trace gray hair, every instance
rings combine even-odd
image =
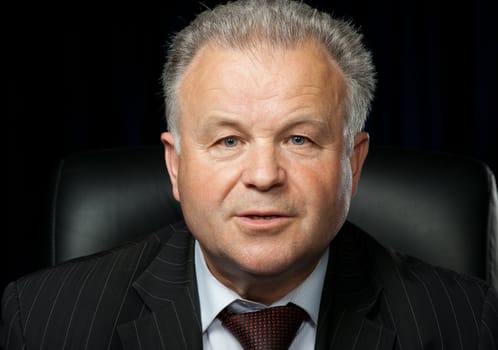
[[[238,0],[202,12],[186,27],[175,35],[172,39],[162,77],[164,95],[165,99],[167,124],[175,139],[175,148],[180,151],[179,114],[180,116],[178,96],[179,86],[185,73],[197,52],[209,42],[227,48],[253,49],[266,45],[279,48],[291,48],[306,41],[313,40],[324,48],[341,69],[345,77],[347,90],[345,105],[345,117],[346,125],[344,136],[349,149],[352,149],[354,135],[363,130],[375,88],[375,72],[370,53],[362,43],[362,35],[347,21],[336,19],[301,2],[286,0]]]

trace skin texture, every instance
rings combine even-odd
[[[229,49],[207,44],[200,50],[189,67],[180,85],[180,155],[175,151],[173,136],[167,132],[160,135],[165,147],[166,163],[172,182],[174,196],[181,204],[188,227],[199,242],[209,268],[217,279],[243,297],[268,305],[284,296],[303,281],[312,271],[345,220],[351,199],[355,192],[363,163],[368,151],[368,135],[363,132],[356,134],[353,153],[348,154],[344,139],[344,102],[346,90],[343,73],[318,45],[310,41],[291,49],[261,47],[254,49]]]

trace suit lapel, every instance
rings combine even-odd
[[[376,282],[375,271],[383,268],[373,266],[373,262],[379,260],[371,256],[371,245],[362,232],[347,222],[331,244],[331,254],[321,300],[315,349],[352,349],[363,350],[372,349],[383,350],[392,349],[396,338],[395,332],[382,324],[377,309],[379,299],[382,294],[382,285]],[[154,349],[202,349],[202,338],[199,301],[194,269],[193,240],[186,227],[183,225],[170,228],[175,232],[162,242],[162,246],[158,254],[132,286],[150,311],[139,319],[117,326],[124,350]]]
[[[355,349],[359,350],[376,349],[392,349],[395,338],[395,332],[384,326],[377,316],[377,305],[382,292],[382,286],[377,283],[373,271],[372,260],[364,239],[360,239],[361,232],[347,222],[331,244],[331,253],[322,295],[317,332],[316,349]]]
[[[200,317],[200,309],[198,299],[193,257],[193,240],[186,227],[182,225],[170,228],[175,231],[166,242],[162,242],[162,248],[149,266],[136,281],[133,286],[136,291],[150,311],[143,317],[119,326],[118,330],[124,350],[147,349],[202,349],[202,339]]]

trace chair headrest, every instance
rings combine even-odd
[[[384,243],[398,250],[418,257],[431,263],[492,280],[498,287],[497,210],[496,186],[493,175],[487,166],[474,159],[453,155],[372,146],[364,167],[357,195],[353,200],[348,219]],[[51,230],[53,263],[107,249],[140,235],[148,234],[159,228],[182,218],[180,206],[172,196],[170,180],[166,170],[162,146],[150,146],[87,152],[73,155],[61,161],[54,190]]]
[[[103,150],[85,152],[72,155],[61,162],[56,177],[52,207],[51,237],[53,250],[51,261],[55,263],[79,256],[93,253],[113,247],[138,236],[150,233],[170,223],[180,220],[182,216],[180,206],[172,196],[170,182],[165,165],[163,149],[158,146],[147,146],[145,147]]]
[[[490,169],[483,163],[472,158],[451,154],[409,150],[377,146],[372,148],[368,156],[360,182],[358,194],[352,203],[349,219],[384,243],[398,250],[420,258],[434,264],[494,281],[498,287],[498,251],[497,247],[498,225],[497,195],[495,178]]]

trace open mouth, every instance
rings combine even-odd
[[[249,219],[256,220],[269,220],[278,218],[281,216],[273,215],[264,216],[254,215],[249,215],[247,216]]]
[[[263,232],[267,234],[271,232],[280,232],[285,226],[289,225],[292,221],[292,216],[290,216],[285,213],[274,211],[263,211],[258,212],[255,211],[243,213],[237,216],[237,222],[243,229],[253,233],[259,232]]]

